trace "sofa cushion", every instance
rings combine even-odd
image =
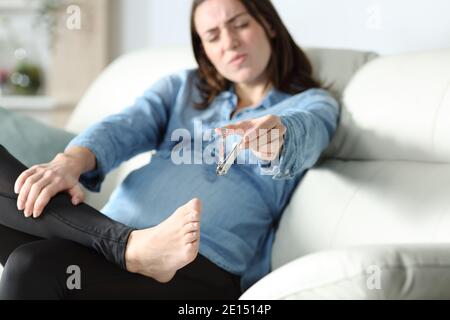
[[[450,202],[447,191],[450,187],[450,146],[448,142],[450,111],[450,50],[438,50],[431,52],[415,53],[382,57],[370,62],[357,72],[344,92],[341,118],[337,133],[329,149],[332,159],[324,159],[314,168],[308,171],[297,188],[284,212],[277,231],[272,253],[272,268],[276,269],[289,262],[312,253],[353,246],[368,245],[435,243],[450,243]]]
[[[439,245],[420,245],[368,246],[345,248],[341,250],[324,251],[308,255],[297,259],[276,270],[252,286],[241,296],[240,300],[281,299],[450,299],[450,244],[441,244]]]
[[[314,252],[359,245],[401,243],[450,243],[450,199],[448,195],[450,188],[450,164],[440,164],[413,162],[371,161],[352,161],[328,160],[307,173],[295,191],[284,213],[279,225],[272,252],[272,267],[276,269],[284,264],[297,258]]]
[[[41,123],[27,116],[21,115],[17,113],[0,107],[0,143],[8,149],[10,153],[27,166],[43,163],[50,161],[57,153],[62,152],[67,144],[75,135],[69,132],[51,127]]]
[[[328,150],[330,155],[343,159],[376,160],[406,160],[450,163],[450,145],[447,140],[450,135],[450,48],[428,52],[412,53],[381,57],[365,65],[352,79],[343,94],[340,124],[332,144]]]
[[[314,78],[327,87],[332,94],[339,100],[345,88],[355,73],[364,65],[370,61],[378,57],[377,53],[366,51],[362,51],[346,49],[316,48],[306,48],[305,52],[309,59],[313,67],[313,74]]]

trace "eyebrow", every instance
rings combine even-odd
[[[226,21],[225,24],[228,24],[232,22],[236,19],[243,15],[250,14],[247,12],[244,12],[237,14]],[[204,32],[204,34],[207,34],[212,32],[218,29],[218,27],[213,27],[215,28],[212,28]]]

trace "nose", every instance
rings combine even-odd
[[[229,28],[225,28],[224,32],[223,33],[223,45],[224,51],[228,50],[232,50],[236,49],[239,45],[239,40],[235,32]]]

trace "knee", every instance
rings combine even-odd
[[[13,194],[13,186],[17,178],[23,171],[27,169],[24,165],[10,154],[4,147],[0,147],[0,168],[1,166],[0,175],[0,192]]]
[[[55,260],[55,251],[52,250],[53,244],[50,240],[42,240],[23,245],[16,249],[9,257],[3,271],[0,286],[0,297],[4,299],[57,299],[59,294],[57,277],[60,272],[58,264],[53,263]]]

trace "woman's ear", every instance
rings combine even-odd
[[[276,31],[272,28],[269,29],[269,34],[272,39],[276,37],[277,36]]]
[[[275,30],[272,24],[268,23],[266,19],[262,18],[262,23],[263,23],[266,30],[267,30],[268,34],[271,39],[275,38],[277,35]]]

